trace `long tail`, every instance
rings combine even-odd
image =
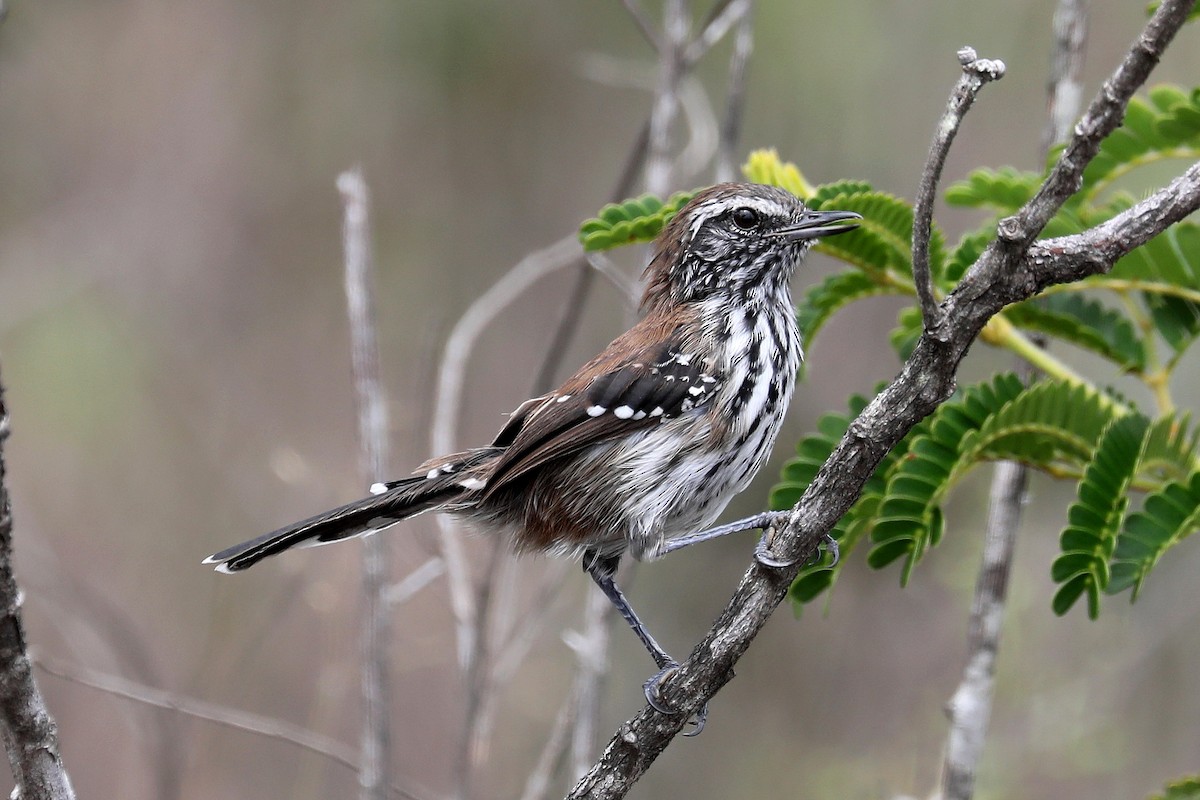
[[[498,455],[499,448],[481,448],[428,463],[426,474],[372,487],[377,492],[370,497],[344,505],[218,552],[205,559],[203,563],[216,565],[217,571],[231,573],[246,569],[263,559],[295,547],[319,545],[371,533],[424,512],[462,501],[483,487],[485,481],[475,475]]]

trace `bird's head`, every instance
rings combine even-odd
[[[862,217],[854,212],[808,210],[801,200],[785,190],[765,185],[744,183],[723,183],[701,191],[673,217],[653,244],[653,255],[645,273],[646,288],[642,303],[644,312],[663,305],[698,302],[714,298],[748,297],[750,293],[784,291],[799,260],[817,238],[852,230]]]

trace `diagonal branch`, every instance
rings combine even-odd
[[[990,247],[942,305],[940,330],[924,332],[898,377],[878,395],[856,419],[792,511],[788,524],[776,534],[771,550],[793,565],[779,570],[752,564],[723,613],[689,658],[662,686],[662,701],[679,712],[669,717],[648,707],[621,726],[599,760],[570,793],[569,798],[622,798],[690,719],[731,677],[733,666],[783,599],[803,562],[858,497],[884,456],[908,431],[953,393],[957,368],[987,321],[1007,304],[1023,300],[1052,284],[1074,281],[1110,268],[1117,259],[1200,206],[1200,164],[1159,192],[1089,233],[1053,240],[1031,248],[1034,237],[1081,180],[1082,171],[1095,152],[1104,133],[1115,128],[1133,91],[1142,83],[1187,16],[1192,2],[1165,0],[1085,116],[1046,183],[1030,203],[1001,228],[1004,239]]]

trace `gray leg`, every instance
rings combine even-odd
[[[659,698],[658,687],[662,680],[678,667],[678,663],[659,645],[639,618],[615,582],[614,576],[620,556],[602,556],[593,550],[584,554],[583,567],[618,611],[651,655],[660,670],[643,685],[644,694],[648,703],[656,710],[665,714],[675,714],[674,710],[665,706]],[[689,736],[698,735],[704,727],[707,711],[706,706],[697,713],[694,723],[695,729],[684,735]]]
[[[662,549],[662,556],[691,545],[712,540],[733,533],[754,529],[768,530],[784,524],[790,516],[788,510],[762,513],[720,526],[669,540]],[[783,568],[791,566],[794,562],[777,559],[770,551],[765,536],[755,546],[755,558],[766,567]],[[827,534],[824,538],[827,550],[832,554],[832,566],[837,564],[840,554],[836,540]],[[821,557],[818,551],[817,558]]]

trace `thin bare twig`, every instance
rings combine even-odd
[[[1029,468],[1017,462],[1000,462],[994,470],[981,564],[968,626],[967,661],[961,681],[946,708],[950,723],[941,772],[940,796],[946,800],[966,800],[971,797],[993,706],[995,665],[1006,607],[1006,595],[1028,481]],[[1048,94],[1047,137],[1043,138],[1041,155],[1043,160],[1052,145],[1066,138],[1081,103],[1079,78],[1086,27],[1086,0],[1060,0],[1054,15],[1055,40]],[[1018,368],[1026,385],[1037,378],[1036,370],[1023,362]]]
[[[744,112],[748,63],[753,50],[753,1],[747,0],[742,6],[744,10],[738,20],[730,66],[729,86],[726,99],[726,109],[720,132],[716,158],[715,177],[718,182],[733,181],[737,173],[736,160],[736,150],[739,143]]]
[[[968,631],[968,659],[960,684],[945,709],[951,722],[946,744],[942,772],[941,797],[947,800],[965,800],[972,796],[978,763],[982,752],[990,716],[994,691],[994,675],[1011,565],[1027,480],[1026,467],[1014,462],[1003,462],[997,465],[992,485],[982,560],[975,590]]]
[[[352,346],[352,361],[359,422],[360,475],[367,486],[386,479],[388,470],[388,417],[380,370],[373,301],[373,269],[370,242],[368,189],[360,167],[338,175],[337,186],[342,198],[344,210],[343,236],[345,285]],[[387,593],[390,584],[388,538],[373,535],[364,542],[362,580],[365,606],[362,624],[362,664],[361,675],[363,706],[362,752],[359,777],[362,800],[381,800],[387,796],[390,751],[389,696],[387,653],[390,633]]]
[[[657,51],[661,49],[660,36],[649,18],[636,0],[621,0],[622,5],[633,20],[636,26],[653,49]]]
[[[1033,244],[1049,219],[1071,195],[1104,136],[1118,125],[1131,96],[1144,82],[1192,8],[1192,0],[1165,0],[1084,116],[1045,183],[1026,206],[998,226],[998,239],[988,247],[944,302],[940,330],[923,332],[899,376],[871,401],[846,432],[770,544],[775,555],[793,566],[777,569],[753,563],[718,620],[679,669],[660,685],[661,701],[678,712],[667,716],[648,706],[618,729],[599,760],[570,793],[571,800],[621,798],[698,711],[732,676],[732,668],[783,599],[807,556],[812,556],[824,536],[859,497],[866,482],[895,443],[953,393],[957,368],[985,325],[1002,307],[1028,298],[1050,285],[1078,280],[1110,269],[1116,260],[1200,207],[1200,163],[1153,195],[1091,231]]]
[[[595,751],[603,685],[608,672],[607,658],[609,647],[610,629],[608,623],[614,607],[600,591],[592,591],[588,594],[583,616],[583,631],[570,633],[563,638],[575,653],[578,663],[577,667],[574,717],[576,721],[571,742],[571,781],[577,780],[586,772]]]
[[[1083,62],[1088,23],[1088,0],[1058,0],[1052,22],[1054,41],[1050,69],[1047,99],[1047,119],[1042,141],[1043,156],[1056,144],[1065,141],[1082,104],[1082,85],[1080,77]]]
[[[575,235],[569,235],[547,247],[527,255],[471,304],[455,325],[446,343],[439,368],[430,445],[434,454],[452,453],[455,446],[455,435],[469,355],[479,337],[496,316],[524,294],[531,285],[546,275],[571,263],[581,252]],[[475,652],[476,606],[460,532],[448,517],[440,514],[437,519],[440,533],[439,542],[446,568],[452,611],[455,618],[459,668],[465,673]]]
[[[980,59],[971,47],[963,47],[957,54],[962,71],[947,103],[946,109],[938,124],[923,171],[914,209],[912,244],[912,265],[915,284],[923,315],[925,330],[936,330],[941,322],[930,269],[929,250],[934,200],[947,153],[964,117],[984,84],[1002,78],[1006,69],[1002,61],[987,59]]]
[[[90,688],[137,703],[163,709],[240,731],[287,743],[327,759],[354,772],[359,770],[356,753],[353,747],[305,728],[290,723],[144,685],[135,681],[35,654],[31,662],[43,672],[69,682]],[[423,791],[419,794],[392,784],[388,789],[393,795],[413,800],[433,797],[431,793]]]
[[[385,595],[385,599],[389,610],[394,611],[398,606],[402,605],[445,572],[445,566],[441,558],[436,556],[430,558],[420,566],[415,569],[404,578],[390,587]]]
[[[702,22],[699,33],[684,49],[682,55],[684,68],[690,69],[718,42],[725,36],[728,32],[747,12],[751,0],[717,0]]]
[[[520,800],[541,800],[548,794],[551,780],[565,752],[567,743],[570,737],[575,709],[575,696],[578,691],[578,681],[575,681],[561,706],[533,769],[528,776]]]
[[[658,86],[650,119],[649,149],[645,173],[645,187],[647,192],[660,196],[666,195],[672,187],[672,178],[671,133],[679,108],[678,88],[683,72],[683,50],[687,46],[690,23],[686,0],[666,0],[664,7],[664,21],[660,47],[658,48],[659,70]]]
[[[3,447],[11,428],[2,383],[0,385],[0,730],[12,769],[16,797],[54,800],[73,800],[75,794],[59,750],[57,726],[46,705],[32,673],[21,612],[22,594],[16,581],[13,566],[13,523],[11,499],[7,489]]]

